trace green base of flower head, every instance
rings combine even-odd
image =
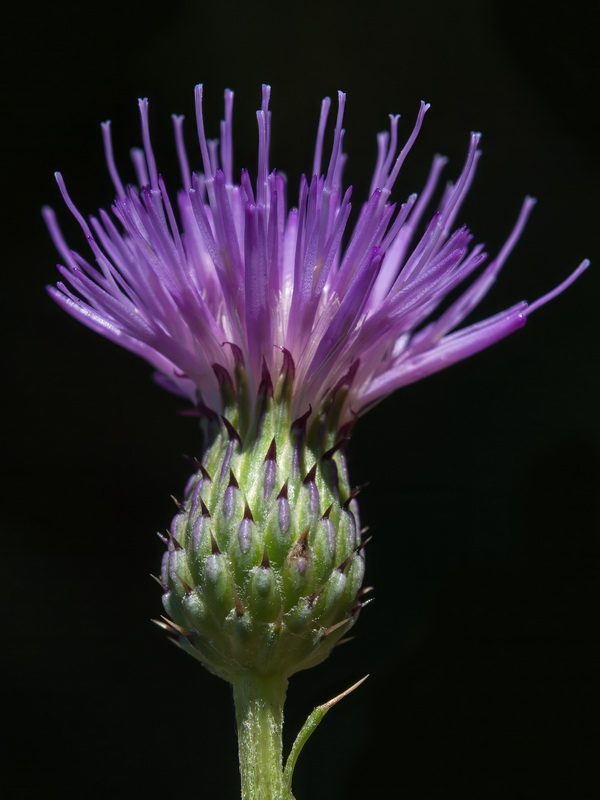
[[[339,416],[348,388],[344,381],[331,393],[328,405],[317,414],[310,409],[299,420],[290,418],[293,366],[285,359],[285,368],[274,390],[266,369],[254,403],[249,403],[240,388],[246,385],[241,367],[236,376],[236,389],[225,370],[219,372],[225,414],[220,417],[204,408],[204,424],[207,446],[200,466],[188,485],[182,509],[172,522],[161,578],[166,590],[163,601],[172,622],[166,621],[167,628],[177,633],[179,644],[213,672],[234,684],[245,673],[287,676],[321,662],[354,622],[361,604],[357,601],[364,570],[356,503],[350,490],[342,447],[347,437],[339,428]]]

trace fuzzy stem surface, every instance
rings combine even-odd
[[[288,680],[279,676],[268,676],[253,674],[244,674],[233,683],[238,739],[242,800],[289,800],[292,796],[284,789],[282,759],[282,740],[283,712]]]

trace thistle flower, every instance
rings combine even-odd
[[[206,139],[200,86],[196,87],[196,119],[203,173],[191,172],[183,137],[183,117],[173,116],[175,138],[183,185],[174,200],[158,172],[150,138],[148,100],[139,101],[143,148],[132,152],[139,188],[123,184],[113,156],[110,123],[102,123],[106,160],[116,193],[111,215],[102,211],[86,220],[73,204],[60,173],[57,180],[65,202],[85,233],[95,264],[68,248],[52,211],[43,211],[63,265],[58,267],[63,280],[49,291],[61,307],[97,332],[143,357],[154,367],[162,385],[191,400],[203,420],[204,453],[165,541],[167,546],[160,581],[169,618],[163,624],[181,644],[214,672],[234,683],[238,708],[246,708],[258,682],[277,675],[282,680],[324,658],[353,623],[362,604],[360,591],[365,566],[355,491],[350,490],[344,448],[355,419],[395,389],[449,366],[519,329],[532,312],[567,288],[587,266],[586,260],[558,287],[529,305],[525,301],[484,320],[459,327],[485,296],[521,234],[535,201],[526,197],[512,231],[498,254],[489,260],[466,226],[455,226],[476,169],[480,134],[471,133],[468,152],[457,181],[447,184],[434,211],[430,207],[447,159],[435,156],[423,191],[398,205],[390,199],[400,169],[415,141],[429,106],[423,103],[404,146],[399,146],[399,116],[390,116],[390,132],[380,134],[369,195],[349,231],[351,189],[342,188],[344,93],[340,93],[330,155],[322,168],[330,100],[324,99],[318,124],[311,178],[301,177],[297,205],[288,210],[285,176],[269,169],[270,87],[263,85],[261,109],[258,111],[258,162],[255,182],[244,169],[234,183],[232,134],[233,92],[226,91],[220,141]],[[246,782],[255,780],[239,745]],[[462,286],[461,294],[444,307],[444,300]],[[272,796],[262,784],[255,796]]]
[[[434,319],[436,309],[450,292],[473,275],[487,260],[482,245],[472,246],[472,235],[466,227],[455,227],[455,220],[472,181],[479,156],[480,133],[471,134],[467,157],[458,181],[449,184],[423,232],[418,233],[447,159],[436,155],[420,198],[414,193],[398,208],[389,199],[402,165],[416,139],[429,106],[422,103],[413,130],[398,154],[398,116],[391,116],[390,132],[378,135],[378,153],[369,197],[352,232],[347,231],[351,189],[342,189],[344,93],[339,93],[333,145],[324,175],[321,166],[330,99],[322,102],[311,179],[302,176],[297,205],[288,211],[285,176],[269,169],[270,87],[263,86],[261,110],[257,112],[259,135],[257,180],[253,184],[246,169],[234,184],[232,141],[233,92],[225,92],[225,119],[221,124],[221,142],[205,139],[201,85],[196,90],[196,118],[204,173],[191,173],[183,140],[181,115],[173,117],[183,188],[177,195],[177,216],[157,168],[150,140],[147,99],[139,102],[144,148],[132,153],[140,189],[123,184],[114,161],[109,121],[102,126],[107,164],[117,195],[110,216],[103,211],[88,223],[72,204],[60,173],[56,177],[63,196],[87,238],[97,266],[67,248],[51,210],[44,210],[50,233],[66,265],[58,267],[65,281],[49,291],[62,307],[86,325],[151,362],[167,386],[218,413],[224,411],[221,389],[223,371],[235,382],[236,369],[242,367],[252,399],[266,371],[273,377],[284,367],[295,369],[292,415],[323,407],[334,385],[353,376],[340,418],[341,426],[392,391],[446,367],[486,347],[523,326],[530,313],[565,289],[587,265],[586,261],[560,286],[531,305],[521,302],[485,320],[457,329],[492,285],[522,231],[534,202],[528,197],[503,248],[451,306]]]

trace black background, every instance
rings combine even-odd
[[[45,295],[57,259],[38,213],[43,203],[53,204],[78,248],[85,248],[62,205],[51,174],[60,168],[79,207],[89,213],[113,199],[103,160],[98,122],[112,118],[119,163],[138,138],[136,97],[150,96],[155,147],[163,173],[178,182],[168,114],[192,111],[192,85],[204,81],[209,132],[216,136],[224,87],[236,89],[236,165],[255,165],[255,111],[262,81],[273,85],[273,164],[295,177],[310,166],[320,98],[341,88],[347,91],[347,177],[362,195],[375,159],[375,133],[387,126],[387,112],[403,112],[405,135],[422,97],[433,105],[396,190],[400,199],[421,186],[434,151],[451,156],[449,174],[457,175],[471,129],[484,131],[482,165],[461,217],[493,251],[501,245],[526,193],[540,199],[527,230],[477,318],[548,291],[586,256],[598,262],[597,25],[589,3],[571,2],[551,13],[537,4],[498,0],[410,3],[234,3],[172,2],[155,9],[144,1],[98,4],[63,2],[5,12],[3,87],[4,302],[6,494],[2,547],[4,715],[7,797],[235,797],[239,793],[230,689],[172,646],[148,620],[160,613],[160,591],[147,576],[157,570],[162,547],[153,532],[166,528],[188,469],[180,454],[199,452],[195,422],[176,414],[183,404],[153,385],[148,367],[68,318]],[[363,522],[371,527],[367,581],[376,585],[376,602],[361,615],[353,642],[336,651],[325,665],[292,679],[287,720],[289,739],[311,709],[369,672],[367,684],[329,714],[301,757],[295,788],[297,799],[397,797],[407,800],[597,796],[599,571],[598,264],[564,295],[532,316],[526,328],[483,354],[393,395],[361,422],[354,437],[350,462],[356,483],[371,482],[361,495]]]

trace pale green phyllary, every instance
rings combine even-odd
[[[188,486],[184,505],[172,523],[161,578],[165,590],[164,605],[171,619],[179,626],[181,645],[202,661],[210,670],[233,683],[248,670],[262,675],[277,674],[285,678],[322,660],[352,624],[360,606],[358,596],[365,568],[356,505],[350,488],[342,450],[346,435],[338,427],[339,409],[348,390],[343,382],[332,394],[327,409],[294,420],[291,415],[292,362],[284,357],[284,369],[274,386],[266,369],[254,404],[237,397],[233,383],[223,375],[225,415],[208,415],[204,420],[206,451],[201,465]],[[244,381],[241,366],[237,378]]]
[[[49,229],[64,263],[58,267],[63,280],[50,290],[55,300],[78,320],[150,362],[164,386],[188,399],[202,421],[202,450],[168,535],[160,579],[165,612],[161,624],[184,650],[234,686],[243,800],[290,800],[293,769],[302,745],[336,699],[314,709],[299,735],[284,768],[282,758],[283,705],[289,676],[323,661],[353,624],[363,604],[364,549],[355,491],[350,485],[344,451],[356,419],[390,392],[478,352],[521,327],[531,312],[558,294],[588,266],[585,260],[561,285],[530,305],[522,301],[490,318],[460,327],[490,288],[523,229],[534,202],[528,197],[504,246],[490,262],[467,228],[454,225],[479,159],[479,134],[472,134],[463,170],[439,195],[434,212],[429,211],[446,159],[436,156],[422,192],[397,205],[389,200],[401,167],[417,137],[428,106],[422,103],[414,127],[403,147],[398,146],[398,117],[392,115],[389,133],[380,134],[370,193],[349,231],[351,189],[342,189],[344,96],[341,92],[327,169],[321,171],[330,100],[322,103],[311,175],[301,179],[297,206],[288,209],[284,175],[269,169],[270,89],[265,85],[258,117],[258,161],[255,182],[244,169],[234,182],[232,132],[233,94],[227,90],[219,141],[205,138],[201,87],[196,87],[196,119],[203,172],[192,172],[183,138],[183,117],[173,117],[183,189],[169,196],[151,147],[147,100],[140,100],[143,148],[132,152],[139,187],[123,184],[114,156],[109,123],[103,123],[105,154],[116,195],[111,211],[86,220],[75,207],[59,174],[58,184],[93,253],[94,265],[68,247],[52,211],[44,210]]]

